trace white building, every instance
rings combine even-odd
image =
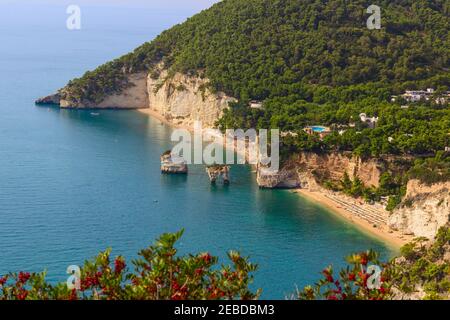
[[[450,93],[449,91],[442,94],[436,95],[434,88],[428,88],[425,90],[407,90],[401,97],[408,102],[430,101],[432,98],[436,104],[447,104],[450,100]],[[390,101],[394,102],[398,100],[398,96],[392,96]]]
[[[402,96],[406,101],[411,102],[418,102],[422,100],[424,100],[429,101],[431,97],[434,93],[434,89],[432,88],[427,88],[427,90],[407,90]]]
[[[419,102],[422,98],[426,99],[425,97],[427,93],[425,92],[427,91],[406,91],[402,96],[406,101],[411,102]]]
[[[262,109],[262,104],[263,106],[262,102],[254,100],[252,100],[251,102],[250,100],[249,106],[250,108],[255,109]]]
[[[370,128],[375,128],[377,123],[379,119],[378,117],[368,117],[365,113],[361,113],[360,116],[360,120],[363,122],[368,124]]]

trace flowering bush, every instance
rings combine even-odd
[[[255,292],[250,291],[249,286],[253,280],[252,273],[258,269],[256,265],[250,263],[247,258],[241,257],[239,253],[232,251],[227,254],[232,263],[231,266],[222,266],[217,269],[218,258],[207,253],[179,256],[175,244],[182,235],[183,231],[173,234],[164,234],[157,240],[155,244],[141,251],[138,259],[132,261],[133,268],[128,267],[125,259],[121,256],[111,259],[111,249],[101,253],[94,259],[85,263],[81,270],[78,289],[70,289],[66,283],[52,285],[45,281],[46,273],[12,273],[0,278],[0,300],[72,300],[83,299],[106,300],[137,300],[234,299],[257,299],[260,294],[260,289]]]
[[[86,262],[80,270],[78,289],[70,289],[66,283],[52,285],[45,281],[45,273],[33,273],[21,272],[0,276],[0,300],[63,300],[91,299],[98,300],[173,300],[256,299],[260,296],[261,290],[253,292],[248,287],[253,281],[253,274],[258,267],[236,252],[230,251],[228,255],[232,265],[217,267],[218,259],[205,252],[195,255],[177,255],[176,243],[182,235],[183,231],[173,234],[164,234],[153,245],[139,252],[140,257],[132,262],[132,271],[122,256],[111,259],[110,250],[100,253],[95,259]],[[448,255],[450,251],[450,226],[441,228],[432,244],[419,238],[401,248],[402,257],[393,259],[387,263],[380,263],[378,254],[374,250],[352,255],[347,258],[348,266],[336,273],[331,266],[323,270],[321,279],[313,286],[307,286],[294,297],[303,300],[377,300],[400,299],[449,299],[450,287],[450,265]],[[378,271],[372,267],[380,266]]]
[[[430,242],[427,238],[418,238],[401,248],[401,256],[381,265],[378,259],[378,254],[372,251],[356,254],[347,258],[348,266],[335,275],[331,267],[322,271],[323,278],[314,285],[305,287],[301,292],[297,292],[297,298],[304,300],[320,299],[337,300],[376,300],[399,299],[430,299],[434,300],[443,299],[450,300],[450,261],[449,257],[450,247],[450,223],[439,230],[434,240]],[[374,274],[370,267],[371,265],[380,266],[382,273]],[[374,286],[374,277],[378,277],[379,282]]]
[[[298,299],[303,300],[314,300],[318,299],[335,300],[386,300],[392,298],[391,287],[386,278],[386,269],[383,268],[383,273],[378,275],[370,270],[370,265],[386,267],[388,265],[381,265],[378,259],[378,254],[373,251],[369,251],[358,254],[355,254],[347,258],[348,266],[340,271],[336,276],[331,266],[322,271],[323,278],[318,281],[314,286],[307,286],[302,291],[297,293]],[[377,276],[379,283],[375,285]]]

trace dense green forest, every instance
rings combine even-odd
[[[405,89],[433,87],[440,92],[450,89],[450,6],[448,0],[425,1],[399,0],[378,2],[382,10],[382,30],[369,30],[366,26],[368,1],[260,0],[225,0],[164,32],[152,41],[144,44],[133,52],[85,74],[82,78],[71,81],[63,92],[64,97],[75,103],[84,99],[99,102],[109,93],[118,91],[127,86],[126,74],[146,70],[158,74],[154,66],[162,60],[171,73],[180,72],[208,77],[212,90],[224,91],[240,100],[219,122],[220,127],[275,127],[287,131],[298,131],[308,124],[346,124],[357,119],[360,112],[365,112],[371,116],[381,116],[380,127],[375,130],[352,129],[342,137],[333,135],[323,143],[314,138],[302,136],[286,148],[320,150],[334,149],[355,150],[358,154],[376,156],[383,153],[426,153],[441,150],[449,142],[445,132],[450,126],[449,108],[419,107],[404,111],[388,103],[391,95],[401,93]],[[246,104],[252,99],[264,101],[265,110],[250,110]],[[394,143],[387,143],[388,136],[395,138]]]
[[[191,74],[201,74],[210,79],[212,88],[223,91],[241,100],[255,99],[262,100],[293,95],[300,99],[320,103],[334,97],[335,102],[375,93],[384,98],[393,91],[398,92],[406,88],[433,86],[449,89],[449,63],[450,41],[448,36],[450,8],[449,2],[444,0],[411,0],[377,1],[382,10],[382,30],[368,30],[365,23],[370,15],[365,11],[372,2],[359,0],[348,1],[344,0],[225,0],[162,33],[151,42],[146,43],[131,53],[104,65],[69,84],[70,93],[81,97],[98,98],[112,90],[120,90],[124,79],[123,75],[140,70],[152,70],[155,64],[163,60],[167,69]],[[369,87],[362,86],[343,92],[331,88],[362,84],[378,83]]]

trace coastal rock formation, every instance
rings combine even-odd
[[[299,178],[301,173],[296,171],[295,168],[289,167],[283,167],[277,172],[264,168],[259,168],[257,171],[257,183],[260,188],[265,188],[269,189],[278,188],[285,188],[289,189],[302,187],[302,182],[306,184],[309,178],[303,179]]]
[[[230,167],[225,165],[214,165],[212,166],[207,166],[206,171],[212,184],[215,184],[218,178],[222,178],[221,179],[226,186],[230,183],[230,174],[229,176],[230,171]]]
[[[129,86],[121,92],[113,94],[108,96],[101,102],[97,105],[91,105],[91,107],[102,108],[132,109],[148,108],[149,100],[147,93],[147,74],[143,72],[135,74],[129,76],[128,80]],[[69,106],[63,100],[61,103],[61,107]]]
[[[401,166],[396,168],[395,159],[372,159],[364,161],[350,154],[319,154],[303,152],[291,157],[277,173],[263,168],[259,169],[257,175],[258,185],[263,188],[301,188],[320,193],[328,193],[321,185],[320,181],[328,180],[335,181],[341,180],[346,171],[352,180],[358,176],[366,186],[378,187],[381,174],[388,168],[392,170],[402,170]],[[387,225],[390,229],[395,230],[406,236],[424,237],[433,239],[440,228],[450,221],[450,182],[440,183],[429,186],[422,184],[417,180],[409,180],[407,187],[407,193],[401,206],[390,214],[386,211],[380,209],[380,212],[386,212],[386,217],[381,225]],[[342,200],[343,195],[335,194]]]
[[[440,183],[429,186],[422,184],[417,180],[410,180],[407,186],[407,193],[401,207],[393,212],[388,221],[389,226],[400,231],[405,234],[410,234],[419,237],[424,237],[433,239],[440,227],[449,222],[450,210],[450,182]]]
[[[35,104],[51,104],[58,105],[62,108],[70,108],[83,109],[87,108],[92,109],[131,109],[148,108],[149,101],[147,93],[147,73],[140,73],[132,74],[127,77],[127,86],[118,93],[113,93],[107,96],[97,103],[86,98],[82,97],[80,98],[73,96],[67,86],[59,90],[58,93],[47,96],[36,100]]]
[[[170,150],[162,154],[160,158],[161,162],[161,172],[167,174],[187,174],[188,172],[188,167],[186,162],[183,158],[173,155],[172,154]]]
[[[300,187],[310,189],[317,187],[317,180],[327,179],[336,181],[341,179],[346,171],[352,179],[357,176],[363,181],[365,185],[378,187],[380,176],[382,173],[382,168],[385,164],[380,161],[373,159],[365,161],[348,153],[319,154],[310,152],[303,152],[294,156],[284,164],[279,173],[275,174],[263,170],[259,170],[258,175],[258,183],[260,187],[267,188],[293,188]]]
[[[178,73],[171,77],[167,77],[167,71],[162,71],[158,79],[153,79],[149,74],[147,85],[147,91],[149,99],[149,108],[166,118],[170,122],[178,126],[192,128],[194,121],[201,121],[204,127],[213,127],[215,123],[221,116],[224,109],[228,107],[228,103],[237,100],[220,92],[216,94],[211,92],[208,88],[208,80],[197,77],[193,77]]]
[[[56,94],[55,94],[44,97],[37,99],[35,103],[39,105],[59,105],[61,97],[59,93],[58,93]]]
[[[59,93],[36,100],[36,104],[56,104],[63,108],[92,108],[97,109],[101,108],[118,109],[143,109],[148,108],[165,118],[168,122],[178,126],[192,128],[195,121],[201,121],[204,127],[213,127],[215,123],[221,116],[224,109],[228,107],[228,103],[237,100],[220,92],[212,93],[208,88],[208,80],[199,77],[189,76],[179,73],[169,77],[166,70],[160,70],[159,77],[155,79],[149,73],[143,72],[132,74],[127,77],[125,88],[118,92],[112,93],[97,103],[86,99],[78,99],[72,96],[70,91],[66,88],[61,89]]]

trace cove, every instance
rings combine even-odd
[[[171,147],[170,136],[172,129],[151,118],[132,111],[102,111],[94,116],[90,111],[62,110],[50,108],[37,108],[33,110],[35,120],[41,123],[41,130],[33,134],[27,145],[19,147],[9,139],[1,139],[14,159],[13,163],[2,157],[0,161],[2,179],[0,205],[0,249],[3,253],[0,273],[15,270],[40,271],[47,267],[49,278],[55,281],[65,281],[67,266],[81,263],[101,250],[112,247],[115,255],[123,254],[128,260],[135,257],[137,252],[151,243],[161,233],[185,229],[185,234],[178,246],[182,253],[210,252],[221,257],[224,263],[226,250],[237,249],[260,266],[253,287],[264,288],[263,297],[284,299],[298,287],[314,282],[327,264],[342,265],[344,257],[353,252],[373,248],[387,256],[392,252],[382,243],[361,232],[324,209],[286,190],[260,190],[256,184],[254,174],[249,166],[237,165],[231,167],[231,186],[211,185],[203,165],[190,165],[188,176],[176,176],[160,175],[159,154]],[[22,151],[24,147],[41,151],[27,154]]]
[[[39,96],[63,85],[69,80],[91,68],[131,50],[164,29],[164,22],[172,26],[176,21],[149,20],[149,12],[129,12],[145,25],[152,21],[157,25],[153,35],[130,19],[116,27],[111,21],[91,29],[85,24],[80,32],[71,32],[59,27],[60,20],[56,19],[33,24],[33,20],[15,24],[14,32],[3,34],[0,61],[0,193],[0,275],[12,271],[47,271],[48,280],[67,281],[66,269],[70,265],[79,265],[102,250],[112,246],[114,255],[124,255],[128,262],[162,233],[186,229],[178,246],[182,253],[210,252],[226,263],[226,250],[238,250],[259,265],[253,288],[263,288],[262,299],[283,299],[302,286],[316,282],[324,266],[332,264],[336,267],[344,265],[344,257],[351,253],[372,248],[388,257],[394,253],[390,247],[367,235],[321,207],[286,190],[260,190],[256,184],[254,174],[249,166],[231,166],[231,186],[211,186],[203,165],[189,166],[189,176],[166,176],[160,174],[160,155],[173,146],[169,139],[173,129],[137,112],[105,110],[97,112],[35,107],[33,101]],[[0,29],[11,27],[0,21]],[[42,9],[37,17],[46,16]]]

